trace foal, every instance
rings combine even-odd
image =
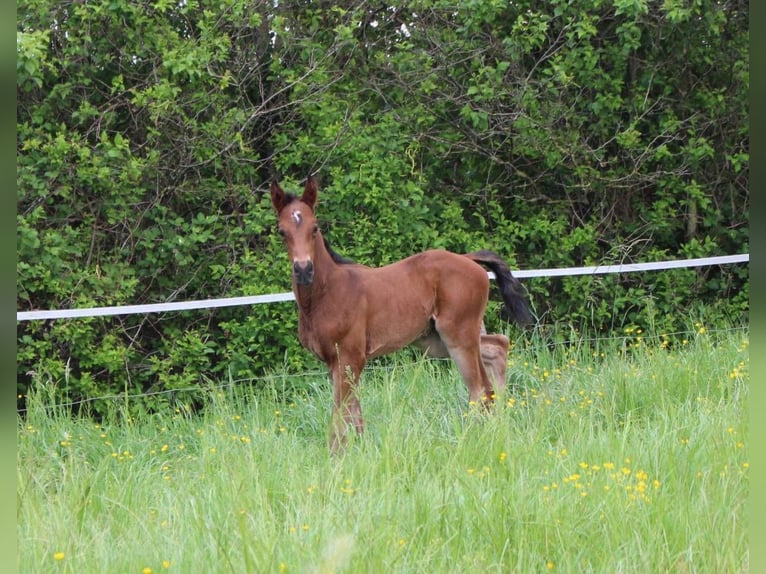
[[[368,359],[393,352],[414,342],[433,356],[449,356],[454,360],[469,391],[470,401],[487,404],[495,398],[490,373],[499,389],[504,386],[508,346],[507,336],[482,334],[483,316],[488,299],[489,279],[483,265],[494,272],[501,295],[512,317],[522,325],[532,321],[522,287],[503,260],[492,251],[480,251],[461,255],[442,250],[429,250],[380,268],[373,268],[341,260],[323,239],[314,212],[319,192],[315,180],[309,176],[301,199],[285,193],[275,181],[271,186],[271,201],[279,219],[278,230],[284,240],[292,266],[292,287],[299,310],[299,341],[327,364],[333,383],[334,403],[329,442],[333,453],[345,445],[347,426],[351,423],[359,434],[363,432],[363,419],[357,393],[359,377]]]

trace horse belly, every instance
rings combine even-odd
[[[392,291],[388,297],[376,298],[369,312],[367,327],[367,357],[374,357],[384,355],[398,350],[410,344],[421,337],[428,330],[430,320],[433,314],[433,297],[426,294],[405,293],[403,289]],[[400,282],[399,287],[404,287]]]
[[[423,330],[419,330],[415,335],[408,333],[404,337],[402,333],[397,333],[396,336],[388,337],[380,337],[379,334],[369,334],[367,341],[366,356],[369,358],[374,358],[395,352],[409,345],[421,337]]]

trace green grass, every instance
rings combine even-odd
[[[100,424],[67,416],[41,393],[28,397],[29,412],[18,420],[18,560],[20,572],[196,572],[364,572],[742,572],[749,568],[745,505],[748,492],[748,330],[708,332],[700,328],[685,341],[660,337],[650,341],[630,331],[625,339],[545,346],[539,339],[512,352],[509,388],[493,412],[484,415],[467,404],[467,394],[451,363],[400,359],[367,371],[361,398],[368,430],[339,457],[329,456],[326,440],[331,394],[325,375],[271,378],[258,393],[243,384],[210,390],[203,411],[192,415],[184,409],[126,420],[117,415]]]

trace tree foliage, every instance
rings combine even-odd
[[[318,172],[323,188],[319,209],[326,234],[338,251],[369,264],[383,264],[432,246],[461,251],[492,247],[521,268],[560,267],[747,252],[748,248],[748,3],[737,0],[668,0],[660,4],[645,0],[551,1],[281,2],[225,0],[170,2],[22,0],[18,5],[17,54],[18,308],[22,310],[156,302],[284,291],[289,287],[288,266],[277,239],[267,196],[268,181],[277,176],[295,187],[308,172]],[[19,389],[40,377],[63,382],[62,392],[74,399],[124,391],[169,390],[214,379],[247,377],[281,365],[301,369],[311,360],[297,345],[295,309],[290,303],[172,314],[18,323]],[[738,316],[748,310],[748,270],[735,266],[639,275],[535,280],[526,282],[540,321],[604,331],[628,324],[678,329],[695,303],[704,303],[716,313]],[[504,328],[493,312],[487,318],[493,328]]]

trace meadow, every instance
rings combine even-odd
[[[296,377],[278,373],[259,381],[219,383],[206,390],[203,408],[193,411],[182,404],[156,414],[126,416],[117,399],[114,416],[100,422],[70,415],[67,408],[52,403],[43,385],[27,399],[28,411],[18,416],[17,501],[18,571],[24,573],[213,573],[596,572],[614,573],[685,572],[731,573],[748,571],[747,499],[749,490],[748,426],[749,328],[743,327],[712,328],[698,323],[686,333],[667,335],[630,329],[608,340],[575,334],[558,341],[535,335],[518,341],[509,358],[509,385],[489,414],[468,403],[466,390],[450,362],[419,359],[407,353],[369,367],[363,376],[362,405],[366,419],[366,435],[352,440],[343,456],[330,457],[326,440],[332,389],[321,370]]]

